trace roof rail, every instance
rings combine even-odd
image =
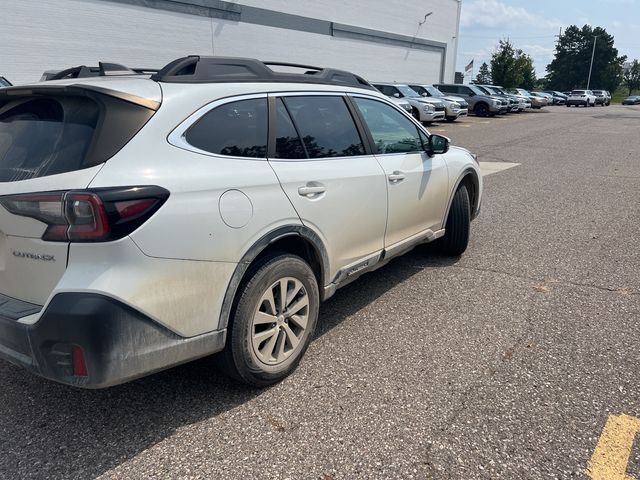
[[[99,66],[97,67],[83,65],[75,67],[68,68],[55,73],[49,74],[45,73],[46,80],[55,80],[104,76],[116,76],[139,75],[151,75],[158,72],[158,69],[135,68],[131,68],[118,64],[113,63],[99,62]]]
[[[169,83],[205,83],[260,82],[329,84],[374,89],[364,78],[347,71],[283,62],[263,62],[252,58],[192,56],[187,56],[171,62],[151,77],[152,80]],[[297,68],[307,70],[301,73],[278,72],[268,66],[276,66]]]

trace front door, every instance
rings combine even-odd
[[[369,98],[354,96],[353,99],[358,107],[370,131],[378,152],[376,156],[386,174],[388,194],[388,215],[385,239],[385,248],[389,248],[413,237],[422,235],[427,236],[441,229],[448,199],[448,173],[445,161],[441,155],[429,156],[424,150],[423,143],[427,137],[415,123],[395,108],[383,102]]]

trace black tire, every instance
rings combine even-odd
[[[283,253],[275,253],[264,258],[248,272],[247,279],[239,288],[237,298],[227,331],[226,349],[218,356],[218,368],[225,374],[239,381],[255,387],[264,387],[278,382],[285,378],[295,370],[304,354],[312,338],[317,321],[320,301],[318,285],[313,271],[303,259],[294,255]],[[308,296],[307,324],[300,336],[298,347],[292,348],[292,352],[282,363],[271,365],[262,362],[256,353],[253,344],[254,327],[253,320],[256,313],[263,303],[259,303],[265,293],[271,288],[273,293],[274,285],[281,279],[290,277],[298,281],[304,286],[301,291]],[[277,326],[276,342],[275,350],[280,341],[284,342],[285,335],[284,328],[281,338],[280,327]]]
[[[470,233],[471,209],[469,195],[466,186],[461,185],[456,192],[453,199],[445,227],[445,235],[440,240],[439,246],[440,250],[444,255],[451,256],[461,256],[465,251],[468,244]]]
[[[412,115],[416,120],[420,122],[420,115],[418,110],[416,107],[412,107]]]
[[[450,123],[455,122],[457,119],[457,117],[446,117],[445,120]]]
[[[487,104],[483,103],[478,103],[474,108],[474,112],[477,116],[484,117],[488,116],[489,112],[489,109]]]

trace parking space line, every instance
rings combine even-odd
[[[635,437],[640,431],[640,418],[624,415],[610,415],[601,435],[588,467],[587,474],[592,480],[637,480],[633,477],[626,474],[628,464]]]
[[[480,168],[483,177],[499,172],[521,165],[519,163],[503,162],[494,162],[480,161]]]

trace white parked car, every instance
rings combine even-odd
[[[437,241],[443,254],[458,256],[467,248],[471,220],[480,213],[482,181],[476,157],[463,148],[450,147],[447,138],[429,133],[420,123],[350,72],[301,66],[303,74],[279,73],[277,66],[249,59],[195,56],[178,59],[150,77],[140,75],[69,79],[0,90],[0,357],[47,378],[79,387],[102,388],[217,352],[220,368],[233,377],[256,387],[278,382],[297,367],[313,335],[321,303],[338,289],[421,243]]]
[[[566,103],[566,107],[576,106],[595,107],[596,103],[596,97],[591,90],[573,90],[568,97]]]
[[[404,84],[386,83],[374,83],[373,86],[385,95],[391,98],[401,99],[410,103],[412,107],[412,113],[415,118],[421,122],[428,123],[435,121],[445,120],[446,112],[445,106],[443,102],[437,99],[424,97],[408,86]]]

